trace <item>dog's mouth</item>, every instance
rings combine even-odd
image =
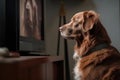
[[[71,39],[71,40],[75,39],[75,36],[66,36],[61,34],[62,37],[66,39]]]
[[[84,39],[84,37],[81,33],[68,35],[69,34],[64,34],[64,32],[60,32],[62,37],[65,39],[74,40],[76,40],[78,44],[79,47],[82,43]]]
[[[81,38],[81,41],[83,39],[81,34],[80,33],[78,34],[66,34],[65,32],[61,32],[61,36],[66,39],[70,39],[73,40],[79,38]]]
[[[71,29],[68,29],[64,27],[61,27],[60,29],[60,33],[63,38],[71,40],[79,40],[79,43],[82,43],[83,40],[83,36],[81,30],[72,30],[71,32]]]

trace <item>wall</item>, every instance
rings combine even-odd
[[[5,0],[0,0],[0,47],[3,47],[4,46],[5,38]]]
[[[105,27],[106,28],[109,35],[112,41],[112,43],[120,52],[120,35],[119,37],[120,31],[120,23],[119,25],[120,20],[119,13],[120,15],[119,10],[119,0],[63,0],[65,1],[65,5],[67,16],[67,23],[73,15],[77,12],[85,10],[93,10],[97,11],[100,15],[100,19],[102,23]],[[45,31],[46,47],[46,53],[53,55],[56,55],[57,45],[58,28],[59,26],[58,27],[59,18],[59,14],[60,0],[45,0]],[[70,65],[71,73],[71,78],[73,75],[72,73],[73,67],[74,62],[72,58],[73,52],[74,41],[68,40],[69,54]],[[63,38],[61,38],[60,55],[61,55],[65,54],[63,52],[64,49],[63,48]]]

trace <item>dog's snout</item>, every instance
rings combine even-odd
[[[70,33],[71,35],[73,31],[70,27],[68,30],[69,35]]]
[[[61,26],[63,27],[60,27],[59,29],[61,32],[65,30],[65,27]]]

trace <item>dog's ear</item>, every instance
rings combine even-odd
[[[95,23],[97,23],[98,19],[98,14],[95,12],[91,10],[92,11],[85,11],[83,14],[84,20],[83,27],[82,28],[84,32],[86,32],[92,29]]]

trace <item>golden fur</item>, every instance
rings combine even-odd
[[[76,44],[74,48],[75,54],[74,58],[77,60],[77,64],[74,66],[76,66],[74,70],[75,74],[75,80],[120,80],[120,54],[117,50],[117,49],[112,46],[111,45],[111,41],[105,29],[101,23],[99,19],[99,15],[94,11],[90,10],[91,11],[85,11],[77,13],[73,16],[70,22],[60,27],[60,31],[62,36],[67,39],[72,39],[76,40]],[[100,49],[98,49],[91,51],[91,50],[97,46],[101,45],[102,44],[106,44],[107,46]]]

